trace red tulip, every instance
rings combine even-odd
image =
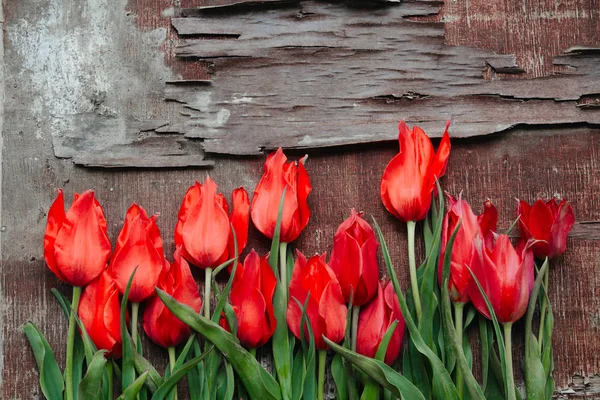
[[[119,293],[115,283],[107,272],[104,272],[96,279],[84,288],[80,300],[78,310],[79,317],[91,339],[99,350],[108,350],[107,356],[111,356],[118,359],[121,355],[122,345],[120,319],[120,308]]]
[[[123,227],[118,237],[114,255],[111,260],[108,271],[113,278],[121,294],[124,293],[133,271],[137,268],[130,290],[128,301],[138,303],[155,294],[154,288],[165,265],[162,240],[160,236],[160,232],[156,224],[157,214],[149,218],[143,208],[134,203],[127,211]]]
[[[349,302],[351,291],[353,294],[353,306],[361,306],[367,303],[376,295],[379,276],[377,253],[378,246],[373,229],[362,217],[362,212],[358,213],[352,208],[351,216],[339,226],[334,237],[334,242],[329,264],[331,268],[335,273],[340,283],[345,300]]]
[[[275,332],[276,322],[273,305],[273,297],[277,281],[266,257],[261,258],[253,249],[245,259],[243,265],[239,264],[236,271],[230,295],[230,302],[237,318],[238,329],[237,335],[242,345],[247,348],[258,348],[265,344]],[[223,316],[219,322],[223,328],[229,330],[229,325]]]
[[[281,242],[289,243],[296,239],[309,222],[310,212],[307,203],[307,198],[312,189],[309,177],[304,166],[304,158],[297,163],[292,162],[286,163],[287,158],[280,147],[276,152],[269,155],[264,165],[264,173],[255,190],[252,205],[251,217],[254,224],[260,232],[269,238],[273,238],[279,207],[284,188],[286,190],[283,207],[280,238]]]
[[[469,301],[468,288],[472,278],[467,266],[469,265],[472,254],[473,240],[479,233],[487,241],[493,241],[493,234],[497,228],[497,211],[489,199],[484,202],[484,211],[480,216],[476,216],[468,203],[460,198],[456,199],[448,194],[448,211],[444,217],[442,230],[440,262],[438,272],[438,278],[441,285],[445,250],[449,240],[460,220],[461,225],[456,235],[451,254],[449,289],[451,299],[456,302],[465,303]]]
[[[81,194],[75,194],[71,208],[65,214],[63,192],[59,189],[58,196],[48,211],[48,221],[44,239],[44,257],[49,268],[57,277],[73,286],[84,286],[96,278],[104,271],[111,252],[111,245],[108,238],[106,221],[102,208],[94,196],[94,192],[89,190]]]
[[[482,238],[479,234],[473,241],[474,253],[471,267],[491,303],[498,320],[502,323],[512,323],[520,319],[527,309],[529,299],[534,283],[534,260],[530,245],[519,246],[516,251],[507,235],[499,235],[491,249],[485,246]],[[479,312],[488,318],[490,317],[486,304],[474,280],[469,287],[469,296],[473,304]]]
[[[384,290],[378,281],[378,287],[377,296],[360,311],[359,317],[356,346],[356,351],[361,354],[373,359],[385,334],[393,322],[397,319],[398,323],[395,329],[391,339],[388,345],[384,361],[390,366],[395,362],[399,355],[404,334],[405,324],[400,307],[393,285],[389,281]]]
[[[533,245],[532,249],[535,256],[539,258],[543,258],[547,257],[550,259],[557,257],[563,254],[565,250],[567,236],[574,224],[575,220],[574,214],[570,203],[563,199],[559,204],[555,198],[546,202],[540,199],[531,206],[526,202],[521,200],[518,203],[517,211],[520,215],[519,226],[522,239],[526,241],[532,238],[538,240]]]
[[[190,328],[171,313],[164,304],[157,296],[153,296],[148,301],[144,310],[143,317],[144,329],[149,338],[156,344],[165,348],[174,347],[180,344],[188,338],[190,334]],[[181,250],[179,247],[175,252],[174,257],[174,261],[167,270],[163,271],[157,286],[170,295],[176,300],[193,308],[196,312],[200,312],[202,306],[202,302],[198,287],[190,271],[189,265],[181,256]]]
[[[403,222],[423,220],[431,207],[432,193],[435,188],[435,179],[443,176],[446,170],[448,157],[450,152],[450,141],[448,133],[449,120],[437,152],[434,154],[432,143],[423,130],[415,125],[411,131],[402,120],[399,124],[399,136],[400,152],[389,163],[384,171],[381,182],[381,198],[387,210]]]
[[[182,247],[182,256],[195,265],[201,268],[213,268],[233,257],[233,237],[231,224],[234,228],[238,247],[238,256],[247,244],[249,216],[249,200],[246,191],[242,188],[235,189],[232,194],[233,204],[233,210],[230,216],[228,205],[223,195],[217,192],[217,186],[209,176],[202,185],[197,182],[188,189],[180,208],[174,236],[175,244]]]
[[[316,349],[323,350],[329,348],[322,338],[322,334],[333,342],[340,342],[345,335],[347,311],[340,285],[334,273],[326,263],[326,254],[313,256],[308,260],[298,251],[289,290],[290,299],[287,312],[287,321],[289,328],[296,337],[300,339],[300,331],[302,311],[296,300],[303,306],[308,298],[306,313],[311,324],[315,341]],[[308,339],[308,334],[305,330],[305,339]]]

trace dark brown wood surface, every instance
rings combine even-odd
[[[206,63],[174,57],[179,42],[170,20],[177,13],[170,0],[117,1],[108,6],[102,2],[7,0],[4,5],[5,87],[1,200],[2,387],[1,399],[40,399],[37,370],[21,328],[31,319],[45,332],[62,365],[67,324],[49,290],[54,286],[70,295],[70,290],[43,265],[42,242],[47,210],[59,187],[68,195],[94,187],[107,215],[111,240],[115,240],[128,207],[134,200],[151,212],[161,212],[159,221],[168,254],[173,252],[173,230],[179,205],[187,188],[196,180],[204,180],[207,170],[171,168],[161,170],[82,168],[69,159],[56,159],[53,141],[63,129],[66,114],[77,120],[82,115],[116,116],[125,124],[131,116],[133,125],[160,129],[161,121],[185,125],[189,116],[180,115],[181,105],[162,100],[166,81],[208,79]],[[515,219],[515,198],[564,197],[572,201],[578,222],[569,240],[566,254],[552,266],[550,289],[556,316],[555,340],[556,380],[565,398],[599,398],[600,340],[600,131],[593,127],[569,124],[514,129],[496,136],[454,140],[448,173],[441,183],[453,194],[463,193],[477,212],[487,196],[498,206],[503,229]],[[599,46],[597,1],[550,2],[529,0],[522,3],[526,12],[507,1],[494,8],[487,1],[448,2],[439,14],[422,17],[444,22],[446,43],[475,46],[490,51],[516,55],[516,64],[529,79],[563,71],[554,69],[554,57],[575,46]],[[354,207],[376,217],[383,228],[404,287],[408,284],[405,228],[382,207],[378,193],[382,170],[397,150],[397,143],[390,142],[309,151],[308,169],[315,189],[309,198],[312,213],[311,222],[295,246],[306,254],[329,251],[336,227]],[[263,157],[212,156],[213,168],[209,171],[227,197],[240,184],[252,191],[262,172]],[[147,356],[166,366],[166,352],[147,342]],[[252,227],[249,246],[265,252],[268,244]],[[214,5],[220,2],[181,0],[181,6]],[[391,137],[395,136],[395,121],[404,117],[399,110],[388,128]],[[500,123],[513,116],[499,112],[491,116]],[[487,107],[485,96],[472,103],[471,108]],[[160,153],[147,153],[140,158],[148,161]],[[202,149],[185,149],[202,158]],[[95,149],[96,156],[104,160],[103,150]],[[494,79],[512,79],[501,74]],[[296,150],[292,158],[305,154]],[[517,342],[516,354],[523,350]]]

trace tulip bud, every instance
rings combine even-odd
[[[399,138],[400,152],[389,162],[384,171],[381,181],[381,198],[387,210],[403,222],[423,220],[431,207],[432,195],[435,188],[435,178],[441,178],[445,173],[450,150],[450,141],[448,133],[449,121],[437,152],[434,155],[433,146],[429,138],[421,128],[414,126],[412,130],[407,127],[403,120],[399,125]]]
[[[146,334],[154,343],[165,348],[174,347],[187,340],[190,334],[190,328],[176,317],[172,313],[156,295],[148,300],[143,315],[143,324]],[[179,302],[189,306],[197,312],[201,311],[202,303],[198,287],[190,271],[189,265],[181,256],[181,249],[177,248],[174,255],[174,262],[167,268],[162,273],[157,286]]]
[[[281,224],[280,238],[281,242],[288,243],[296,239],[309,222],[310,212],[307,203],[307,198],[312,189],[309,177],[304,166],[304,161],[286,163],[287,159],[280,147],[276,152],[269,155],[264,165],[264,173],[255,190],[252,202],[251,213],[252,220],[257,229],[264,235],[272,240],[278,215],[279,206],[284,189],[285,193]]]
[[[233,225],[237,242],[238,255],[242,252],[247,243],[249,216],[249,201],[247,193],[242,187],[233,191],[233,210],[230,217],[228,205],[223,195],[217,192],[217,186],[211,178],[207,177],[203,185],[196,182],[186,193],[180,209],[174,235],[175,245],[181,247],[182,255],[188,261],[201,268],[213,268],[233,257],[233,237],[231,225]]]
[[[400,308],[399,302],[392,284],[390,281],[382,290],[382,285],[378,281],[378,287],[377,296],[360,311],[358,324],[356,350],[360,354],[374,358],[381,342],[386,332],[394,321],[398,322],[387,348],[386,354],[384,360],[386,364],[391,365],[395,362],[399,355],[404,334],[405,324]]]
[[[471,260],[471,268],[487,296],[500,323],[513,323],[522,317],[526,310],[534,282],[534,262],[530,244],[521,246],[516,251],[507,235],[499,235],[491,249],[486,247],[480,234],[473,240],[473,256]],[[469,296],[473,304],[482,315],[491,318],[487,306],[475,282],[473,280],[469,287]]]
[[[571,204],[564,199],[558,204],[555,198],[545,202],[539,198],[532,207],[526,202],[522,200],[518,201],[517,212],[520,214],[519,225],[521,236],[523,241],[527,241],[532,238],[538,241],[532,245],[532,250],[535,256],[542,259],[546,257],[550,259],[555,258],[563,254],[565,250],[567,236],[574,224],[575,219]]]
[[[94,196],[94,192],[89,190],[81,194],[75,194],[74,200],[69,210],[65,214],[63,191],[59,190],[58,195],[48,213],[48,221],[44,238],[44,257],[49,268],[57,277],[73,286],[84,286],[95,279],[104,271],[111,252],[111,245],[108,238],[106,221],[102,208]]]
[[[311,324],[316,348],[323,351],[328,348],[321,335],[336,343],[342,340],[345,334],[347,310],[339,283],[334,273],[325,262],[326,254],[313,256],[308,260],[298,251],[289,290],[290,299],[287,312],[287,322],[290,330],[297,338],[301,338],[300,334],[302,311],[296,300],[302,305],[306,304],[306,314]],[[305,330],[304,337],[308,341],[308,335]]]
[[[260,258],[253,249],[245,259],[243,265],[238,265],[230,294],[230,302],[236,315],[238,328],[237,335],[242,345],[247,348],[258,348],[265,344],[271,337],[275,331],[276,323],[273,304],[273,296],[276,288],[277,280],[268,262],[267,257]],[[219,322],[224,329],[229,330],[229,325],[223,316]]]
[[[108,273],[104,272],[96,279],[84,288],[80,300],[78,310],[78,315],[92,341],[99,350],[108,350],[107,356],[118,358],[121,356],[122,346],[120,316],[120,308],[119,293],[117,287]]]
[[[108,271],[114,280],[121,294],[125,292],[129,280],[134,270],[138,269],[131,284],[128,301],[138,303],[153,295],[156,284],[165,264],[162,241],[159,230],[156,224],[157,214],[149,218],[143,208],[134,203],[127,211],[123,227],[118,237],[114,255],[111,260]]]
[[[367,303],[376,295],[379,276],[377,253],[378,246],[373,229],[362,217],[362,213],[358,213],[352,208],[351,216],[339,226],[334,237],[334,242],[329,264],[339,280],[346,303],[350,302],[350,294],[353,293],[353,306],[361,306]]]
[[[441,249],[440,262],[438,272],[438,279],[441,285],[444,262],[444,256],[448,242],[459,222],[462,222],[455,238],[451,255],[450,271],[449,292],[453,301],[464,303],[469,302],[468,289],[472,277],[468,269],[471,257],[474,237],[479,234],[483,237],[491,240],[497,224],[497,210],[488,199],[485,203],[484,211],[479,217],[474,214],[469,204],[461,198],[457,199],[448,194],[448,211],[444,217],[442,228]]]

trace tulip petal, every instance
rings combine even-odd
[[[373,359],[383,335],[382,331],[385,329],[385,325],[387,321],[385,310],[385,300],[383,294],[383,290],[380,283],[378,283],[378,288],[376,297],[369,303],[360,310],[357,334],[356,349],[357,353],[364,355]]]
[[[345,304],[341,289],[337,280],[333,279],[328,284],[322,294],[319,304],[319,315],[324,324],[324,330],[323,334],[330,340],[337,343],[343,339],[345,334],[347,317],[347,308]],[[316,347],[320,349],[328,348],[320,336],[317,341],[315,337]]]
[[[188,216],[192,209],[196,208],[198,203],[200,202],[202,189],[201,185],[196,181],[194,185],[187,190],[179,210],[178,217],[178,221],[175,228],[174,236],[175,246],[183,246],[183,227],[186,220],[187,220]],[[184,248],[182,249],[184,257],[186,253]]]
[[[58,194],[51,206],[48,212],[48,220],[44,238],[44,257],[49,268],[60,280],[67,281],[57,266],[54,254],[54,247],[57,236],[63,224],[66,217],[64,206],[64,200],[63,191],[59,189]]]
[[[56,238],[54,255],[57,264],[67,282],[75,286],[84,286],[100,275],[105,268],[111,251],[111,246],[105,230],[101,227],[107,225],[94,204],[94,191],[85,191],[72,205],[67,213],[63,224]]]
[[[551,255],[548,256],[551,258],[563,254],[566,248],[567,235],[572,228],[575,222],[575,218],[571,204],[563,200],[562,200],[558,208],[554,222],[553,222],[550,235],[553,251]]]
[[[437,151],[433,160],[430,170],[431,177],[433,178],[433,183],[435,182],[435,178],[439,179],[445,174],[447,167],[448,160],[451,148],[450,139],[448,129],[451,121],[447,121],[446,128]]]
[[[238,255],[241,254],[246,246],[248,238],[249,216],[250,205],[247,191],[242,187],[235,189],[232,193],[232,200],[233,210],[230,217],[230,221],[235,231],[235,236],[237,243]],[[234,253],[233,232],[230,234],[228,247],[229,251],[229,259],[237,255]]]

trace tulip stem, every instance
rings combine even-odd
[[[547,302],[546,300],[548,291],[549,275],[548,269],[547,267],[544,273],[544,295],[542,296],[540,310],[540,320],[538,336],[538,346],[540,354],[542,354],[544,334],[544,328],[546,317]]]
[[[324,394],[325,372],[326,364],[327,350],[319,350],[318,353],[318,391],[317,396],[318,394],[318,400],[324,400]]]
[[[113,361],[109,359],[106,365],[106,369],[108,377],[108,389],[107,391],[108,395],[107,400],[112,400],[113,398],[113,370],[114,368]]]
[[[170,366],[170,370],[172,376],[173,373],[176,362],[176,354],[175,347],[169,347],[168,350]],[[172,398],[173,400],[177,400],[177,385],[176,383],[172,390],[174,394]]]
[[[416,221],[407,221],[408,241],[408,252],[410,273],[411,285],[412,292],[415,305],[415,309],[417,317],[417,321],[421,319],[421,303],[420,299],[416,268],[415,249],[415,235]]]
[[[78,286],[73,287],[72,306],[69,321],[66,355],[65,377],[66,393],[66,400],[73,400],[74,396],[73,379],[73,351],[75,334],[76,322],[75,318],[77,311],[81,294],[82,288]]]
[[[280,268],[280,275],[282,286],[286,295],[287,299],[288,288],[287,273],[287,243],[281,242],[279,246]]]
[[[212,268],[206,268],[205,271],[205,279],[204,294],[205,316],[208,320],[209,319],[211,318],[210,313],[210,298],[211,294],[212,274]]]
[[[357,342],[357,336],[358,324],[360,308],[359,306],[353,306],[352,309],[352,321],[351,330],[352,328],[351,335],[351,350],[355,352],[356,352]]]
[[[512,323],[505,323],[503,327],[504,327],[505,354],[506,365],[507,395],[507,400],[516,400],[514,378],[513,368],[512,353]]]
[[[131,302],[132,316],[131,323],[132,337],[135,349],[137,349],[138,345],[138,329],[137,325],[139,309],[139,303],[135,302]]]
[[[249,353],[255,358],[256,358],[256,354],[257,350],[256,348],[252,348],[248,349]]]
[[[462,345],[463,341],[463,315],[464,307],[465,303],[456,302],[454,303],[455,323],[455,327],[457,335]],[[456,385],[459,399],[463,399],[463,378],[462,373],[460,368],[456,368]]]

